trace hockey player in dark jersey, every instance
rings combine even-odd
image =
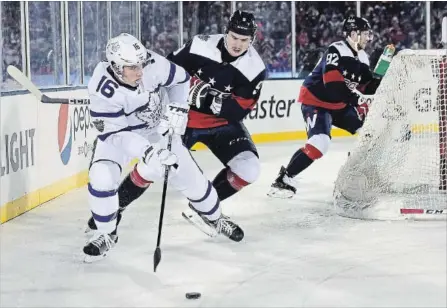
[[[262,84],[266,74],[264,63],[252,45],[255,38],[257,28],[253,14],[237,10],[230,18],[225,34],[215,35],[198,35],[175,52],[171,53],[167,58],[174,63],[182,67],[192,76],[189,100],[191,105],[188,124],[184,137],[184,143],[189,149],[199,142],[204,143],[221,162],[225,166],[217,175],[212,183],[216,190],[221,201],[226,199],[238,192],[244,187],[256,181],[260,172],[260,166],[257,150],[249,133],[242,122],[244,118],[255,106],[259,97]]]
[[[271,186],[268,195],[272,197],[285,198],[291,198],[296,192],[292,179],[308,167],[316,160],[322,157],[328,150],[331,139],[331,129],[332,125],[336,126],[354,134],[361,128],[368,113],[368,99],[354,92],[355,89],[364,94],[374,94],[380,82],[380,78],[373,75],[369,68],[369,60],[364,48],[372,38],[371,27],[366,19],[352,16],[344,20],[343,31],[346,39],[331,44],[313,70],[304,81],[300,91],[298,101],[302,104],[301,108],[307,131],[308,139],[304,146],[294,153],[287,167],[282,166],[278,176]]]

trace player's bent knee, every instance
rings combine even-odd
[[[320,158],[327,153],[331,141],[329,136],[325,134],[316,134],[318,135],[314,135],[310,138],[308,140],[304,148],[304,151],[307,156],[313,160],[315,160]]]
[[[255,182],[259,177],[261,169],[259,159],[253,152],[245,151],[240,153],[230,160],[227,165],[230,167],[230,171],[236,176],[235,179],[239,178],[242,180],[241,183],[242,186],[245,186]]]
[[[98,191],[109,191],[118,189],[121,174],[121,170],[120,166],[116,163],[111,161],[99,161],[92,164],[89,171],[89,182],[92,188]]]

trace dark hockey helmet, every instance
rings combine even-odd
[[[225,33],[231,31],[238,34],[250,36],[254,38],[257,28],[254,15],[248,12],[237,10],[231,16],[227,25]]]
[[[343,31],[345,36],[349,36],[350,35],[352,31],[356,31],[360,32],[365,31],[371,31],[371,27],[368,21],[364,18],[362,18],[354,16],[350,16],[344,20],[343,27]]]

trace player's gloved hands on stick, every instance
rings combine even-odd
[[[189,106],[187,105],[173,102],[166,105],[166,113],[162,115],[160,123],[158,127],[158,132],[164,136],[171,130],[174,134],[179,135],[183,135],[186,129],[188,118]]]
[[[155,158],[159,160],[161,164],[168,166],[171,166],[176,164],[178,160],[177,156],[172,152],[166,149],[161,148],[160,145],[159,145],[155,143],[148,147],[144,153],[143,158],[143,162],[148,165],[149,160]]]

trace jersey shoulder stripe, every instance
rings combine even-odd
[[[193,38],[190,49],[190,53],[210,59],[221,64],[222,60],[220,51],[217,47],[219,40],[223,37],[222,33],[217,35],[197,35]]]
[[[238,69],[250,82],[254,80],[260,73],[266,69],[265,65],[263,61],[253,46],[250,46],[248,52],[243,56],[239,59],[231,63],[234,67]]]
[[[368,66],[369,68],[370,64],[369,58],[367,54],[364,50],[360,50],[358,54],[359,61]]]
[[[328,47],[335,47],[339,53],[341,57],[354,57],[354,55],[352,51],[346,44],[344,41],[338,41],[333,43]]]
[[[348,47],[345,41],[339,41],[332,43],[329,47],[334,46],[332,47],[336,48],[339,53],[341,57],[350,57],[355,58],[355,57],[350,47]],[[367,65],[369,67],[370,61],[369,63],[369,58],[367,54],[364,50],[360,50],[357,55],[360,62]]]
[[[217,35],[197,35],[193,38],[190,49],[190,53],[207,58],[218,63],[222,63],[222,59],[221,52],[217,46],[219,42],[224,36],[222,33]],[[250,46],[248,52],[237,60],[232,62],[231,65],[235,68],[251,82],[254,79],[265,69],[265,64],[253,46]]]

